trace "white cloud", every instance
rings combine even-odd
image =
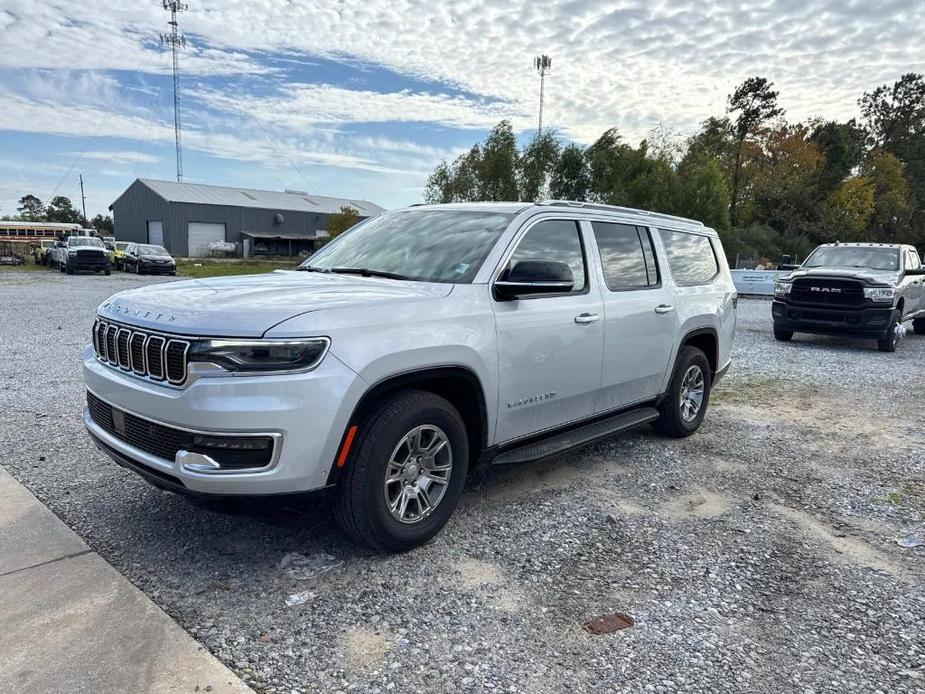
[[[70,156],[81,157],[85,159],[98,160],[106,161],[115,164],[151,164],[161,162],[161,157],[136,151],[86,151],[84,152],[73,152],[65,153],[66,156]]]

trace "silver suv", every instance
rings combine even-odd
[[[334,487],[336,515],[348,534],[379,549],[404,550],[428,540],[446,523],[462,493],[467,473],[477,466],[536,460],[646,422],[670,437],[695,433],[705,416],[712,386],[729,367],[737,297],[717,234],[698,222],[639,210],[551,200],[540,204],[512,203],[412,206],[366,220],[332,241],[294,271],[147,286],[117,294],[100,306],[82,367],[88,391],[85,425],[101,450],[161,488],[194,495],[271,495]]]

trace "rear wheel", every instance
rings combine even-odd
[[[890,322],[889,328],[884,336],[878,340],[878,349],[882,352],[895,352],[902,334],[901,313],[897,310],[893,312]]]
[[[925,317],[921,318],[913,319],[913,329],[916,335],[925,335]]]
[[[358,425],[359,434],[337,487],[335,503],[335,515],[341,527],[354,539],[379,550],[404,551],[426,542],[444,526],[458,503],[466,479],[469,451],[465,427],[457,410],[444,398],[426,391],[408,390],[382,400]]]
[[[704,353],[699,348],[684,346],[681,350],[666,396],[659,407],[660,418],[653,425],[656,431],[667,436],[678,438],[689,436],[697,430],[702,422],[707,409],[712,381],[712,376],[709,363]]]
[[[791,340],[793,336],[794,332],[790,330],[786,330],[775,327],[774,330],[774,336],[776,340],[781,341],[787,342]]]

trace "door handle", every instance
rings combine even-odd
[[[655,312],[659,314],[664,314],[669,313],[674,311],[674,307],[672,305],[662,304],[655,307]]]
[[[575,323],[580,324],[589,324],[600,320],[600,314],[582,313],[574,318]]]

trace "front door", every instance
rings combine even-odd
[[[600,256],[604,282],[602,290],[604,314],[606,320],[601,391],[597,411],[602,412],[620,408],[660,395],[671,356],[677,331],[677,316],[672,291],[661,275],[650,232],[646,227],[596,221],[591,224]]]
[[[504,267],[509,268],[524,259],[554,260],[569,263],[574,279],[573,291],[567,293],[493,302],[499,354],[499,395],[496,443],[510,441],[592,415],[600,383],[603,342],[603,318],[600,291],[587,262],[587,240],[576,220],[541,220],[528,227]]]

